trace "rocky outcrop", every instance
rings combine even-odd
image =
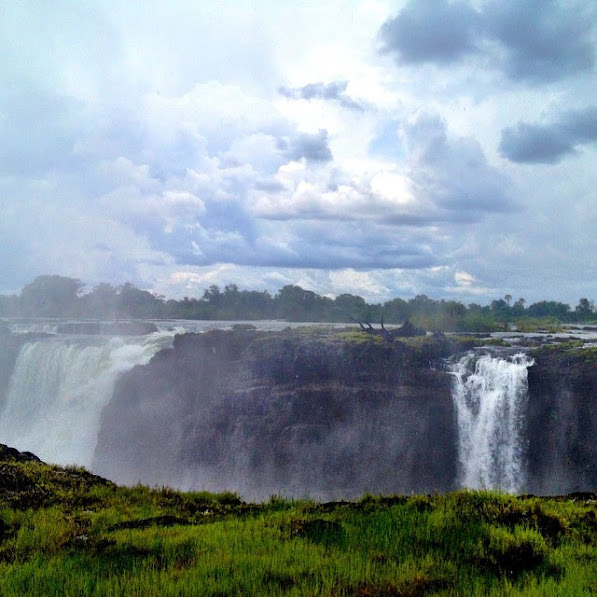
[[[213,490],[236,490],[246,497],[261,498],[277,494],[322,498],[359,496],[366,492],[395,493],[442,491],[453,488],[456,475],[456,429],[450,390],[452,377],[431,365],[454,349],[445,338],[418,338],[403,344],[358,334],[346,335],[306,330],[296,332],[266,333],[243,329],[177,336],[173,348],[157,354],[147,366],[136,367],[118,381],[112,401],[104,410],[93,466],[95,471],[116,481],[131,483],[167,484]]]
[[[25,510],[58,505],[66,505],[70,508],[77,504],[91,505],[98,499],[88,494],[94,486],[114,486],[111,482],[82,468],[69,467],[65,468],[45,464],[36,455],[26,451],[22,452],[0,443],[0,508],[6,507],[14,509]],[[2,524],[0,524],[0,543],[2,536]]]
[[[0,444],[0,461],[5,462],[42,462],[36,455],[32,453],[27,451],[21,452],[14,448],[8,446],[4,444]]]

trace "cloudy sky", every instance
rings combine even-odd
[[[484,304],[507,293],[530,302],[548,298],[576,304],[580,297],[597,298],[597,4],[592,0],[169,0],[53,0],[0,0],[0,293],[16,292],[40,273],[78,277],[88,284],[129,282],[170,297],[197,296],[210,284],[237,283],[242,289],[276,290],[294,283],[322,294],[354,293],[374,302],[420,294]]]

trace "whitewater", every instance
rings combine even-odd
[[[452,365],[451,372],[454,376],[453,395],[458,425],[458,445],[461,485],[470,488],[482,489],[487,488],[499,489],[514,493],[519,492],[525,484],[523,430],[525,413],[528,397],[528,368],[533,365],[534,361],[522,352],[508,357],[470,352]]]
[[[18,449],[31,451],[47,462],[90,466],[97,441],[102,410],[112,397],[115,382],[120,375],[138,365],[144,365],[159,351],[172,345],[175,331],[161,331],[143,337],[43,338],[25,343],[18,354],[5,402],[0,409],[0,435],[2,442]]]
[[[0,406],[0,442],[22,450],[31,451],[47,462],[63,465],[73,464],[90,467],[97,442],[103,408],[110,402],[117,379],[135,366],[147,364],[156,353],[172,346],[176,334],[190,332],[201,333],[213,329],[230,329],[237,325],[251,325],[265,331],[275,331],[304,324],[277,321],[233,322],[178,320],[154,321],[158,331],[144,336],[124,336],[61,334],[57,331],[62,321],[52,320],[10,322],[9,329],[14,334],[37,334],[43,337],[25,342],[19,352],[11,377],[6,399]]]

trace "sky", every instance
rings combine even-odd
[[[581,297],[597,299],[597,9],[594,0],[200,0],[52,0],[0,0],[0,294],[17,292],[39,274],[57,274],[81,279],[90,290],[98,282],[130,283],[170,298],[200,296],[212,284],[273,292],[291,283],[324,295],[357,294],[372,302],[419,295],[486,304],[507,294],[527,301],[558,300],[575,305]]]

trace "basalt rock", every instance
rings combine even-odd
[[[0,444],[0,461],[5,462],[41,462],[41,460],[34,454],[28,451],[21,452],[14,448],[8,446],[4,444]]]
[[[112,399],[103,412],[92,468],[105,477],[127,484],[143,483],[219,491],[234,490],[247,499],[261,499],[276,494],[322,499],[355,498],[365,493],[382,494],[445,491],[459,487],[458,436],[457,419],[452,398],[453,378],[443,367],[443,359],[472,349],[480,343],[476,338],[455,340],[448,336],[429,336],[387,341],[381,336],[357,331],[333,332],[309,329],[273,333],[242,329],[176,336],[172,349],[161,351],[147,365],[135,367],[117,380]],[[559,494],[596,490],[597,481],[597,350],[574,344],[528,348],[536,363],[528,369],[528,399],[524,416],[521,491],[538,494]]]
[[[552,346],[534,350],[535,365],[528,370],[529,398],[527,413],[526,433],[528,445],[527,461],[528,475],[527,488],[531,493],[548,494],[558,494],[594,490],[597,486],[597,350],[590,348],[556,348]]]
[[[418,339],[411,345],[367,337],[349,340],[338,334],[303,332],[266,333],[243,329],[177,337],[173,348],[157,354],[147,366],[136,367],[118,380],[111,403],[105,408],[92,469],[118,482],[160,484],[215,490],[233,490],[253,499],[278,494],[323,498],[360,496],[364,493],[426,492],[453,489],[456,473],[456,432],[449,374],[432,367],[432,361],[453,351],[445,338]]]

